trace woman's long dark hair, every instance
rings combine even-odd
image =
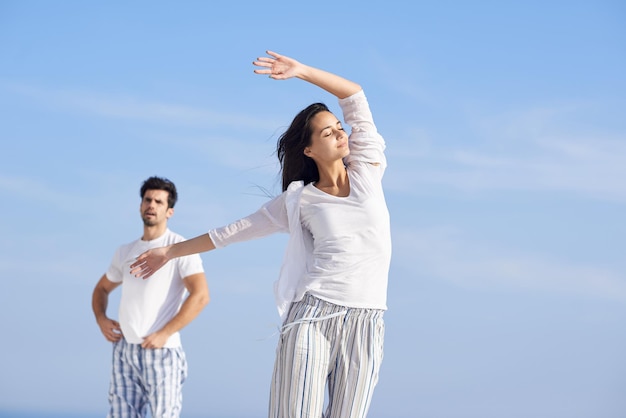
[[[282,189],[284,192],[292,181],[303,180],[305,185],[311,182],[315,182],[319,180],[319,172],[316,164],[314,160],[304,154],[304,149],[311,144],[311,121],[314,116],[320,112],[325,111],[329,111],[328,107],[322,103],[313,103],[298,113],[287,130],[279,137],[277,144],[277,155],[281,166],[282,176]]]

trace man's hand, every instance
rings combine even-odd
[[[118,322],[111,319],[105,317],[97,321],[101,331],[107,341],[112,342],[116,342],[120,340],[123,336],[120,326]]]
[[[141,345],[145,349],[151,349],[162,348],[170,336],[161,331],[156,332],[151,334],[145,337]]]

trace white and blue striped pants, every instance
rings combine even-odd
[[[130,344],[122,339],[113,345],[113,364],[109,393],[110,411],[107,418],[142,418],[146,416],[148,406],[153,418],[179,418],[182,407],[182,387],[187,375],[187,363],[182,347],[174,348],[144,349],[138,344]]]
[[[271,387],[269,413],[269,418],[364,418],[367,414],[383,357],[384,324],[383,310],[347,308],[329,303],[308,294],[300,301],[292,304],[279,340]],[[326,386],[328,386],[328,400],[326,410],[323,414]]]

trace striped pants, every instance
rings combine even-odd
[[[278,344],[270,394],[269,418],[364,418],[367,414],[383,357],[384,322],[382,310],[348,308],[328,303],[308,294],[300,301],[292,304]],[[328,391],[327,407],[323,414],[326,387]]]
[[[182,387],[187,375],[187,363],[182,347],[174,348],[144,349],[138,344],[129,344],[123,339],[113,344],[113,364],[109,393],[110,411],[107,418],[145,418],[149,406],[152,418],[179,418],[182,407]]]

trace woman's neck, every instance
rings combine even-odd
[[[335,165],[324,169],[317,167],[321,178],[315,183],[315,187],[329,194],[340,197],[347,197],[350,193],[350,187],[348,175],[345,167],[342,162],[341,165]]]

